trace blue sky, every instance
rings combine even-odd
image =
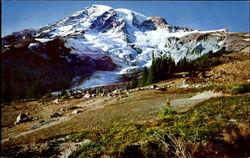
[[[245,1],[230,1],[226,2],[220,1],[190,1],[186,2],[182,1],[110,1],[36,1],[4,1],[2,4],[2,36],[8,35],[12,32],[19,31],[28,28],[37,28],[55,22],[68,16],[81,9],[93,4],[99,4],[108,5],[114,8],[126,8],[143,14],[147,16],[159,16],[165,18],[168,23],[177,26],[182,26],[200,30],[212,30],[225,28],[232,32],[249,32],[249,2]]]

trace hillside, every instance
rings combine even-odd
[[[249,64],[249,54],[242,52],[232,52],[216,58],[223,60],[223,63],[211,68],[205,72],[206,76],[202,77],[198,76],[190,77],[172,78],[155,84],[154,88],[150,86],[133,89],[126,91],[115,91],[105,95],[97,95],[90,98],[86,97],[81,98],[69,99],[70,97],[60,96],[22,102],[16,102],[2,106],[3,111],[2,124],[2,151],[5,156],[18,157],[55,157],[59,155],[69,155],[71,152],[71,157],[79,157],[76,155],[81,155],[81,157],[98,157],[102,156],[111,157],[163,157],[166,155],[173,157],[182,149],[169,148],[169,143],[182,143],[177,145],[182,145],[185,155],[191,154],[194,157],[206,156],[211,157],[242,157],[249,156],[247,149],[249,146],[249,119],[248,115],[250,102],[249,97],[249,71],[247,71]],[[16,117],[21,113],[28,113],[30,121],[15,125]],[[228,80],[233,74],[234,80]],[[219,72],[223,68],[226,73]],[[206,114],[206,121],[203,120]],[[177,131],[181,129],[181,134]],[[170,141],[166,138],[170,136]],[[165,146],[163,140],[166,139]],[[210,112],[218,113],[215,115]],[[173,109],[168,112],[169,108]],[[185,121],[186,117],[190,118]],[[195,150],[190,151],[193,147]]]
[[[126,9],[117,9],[102,5],[91,5],[59,21],[37,29],[28,29],[3,37],[1,59],[2,67],[1,100],[1,157],[56,157],[129,158],[161,158],[165,157],[194,158],[206,157],[223,158],[241,158],[250,157],[250,127],[249,109],[250,103],[250,43],[250,33],[230,32],[225,29],[205,31],[171,25],[167,20],[160,17],[147,17],[139,13]]]

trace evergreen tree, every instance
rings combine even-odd
[[[148,75],[146,84],[150,84],[155,82],[156,80],[155,79],[155,75],[153,65],[152,65],[149,70],[149,74]]]
[[[178,72],[183,71],[187,71],[188,69],[187,65],[188,65],[186,58],[185,57],[181,59],[180,60],[177,64],[177,71],[180,71]]]
[[[141,83],[142,81],[141,86],[142,86],[146,85],[148,76],[149,74],[149,72],[147,68],[148,67],[144,67],[143,72],[142,80]]]
[[[167,57],[163,57],[160,64],[160,71],[161,69],[160,79],[163,79],[167,77],[168,66],[167,61]]]
[[[155,78],[155,74],[156,68],[155,64],[156,62],[154,56],[154,54],[152,54],[152,63],[150,68],[149,71],[147,78],[147,80],[146,84],[150,84],[155,82],[156,81]]]
[[[161,66],[161,61],[162,61],[161,57],[157,57],[159,58],[155,58],[154,61],[153,66],[152,64],[153,68],[153,69],[155,77],[155,82],[159,81],[160,79],[161,73],[160,64]]]
[[[169,56],[165,56],[161,58],[160,64],[159,68],[160,66],[160,71],[159,69],[160,75],[158,76],[160,76],[159,80],[163,80],[167,78],[168,78],[169,74],[173,73],[175,70],[175,64],[174,60],[170,57]]]
[[[130,83],[130,88],[136,88],[138,84],[138,83],[137,79],[132,79],[132,81]]]

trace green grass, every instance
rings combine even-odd
[[[249,92],[250,92],[250,83],[233,83],[235,84],[221,85],[213,85],[201,88],[200,90],[202,91],[207,90],[221,91],[225,93],[234,94],[243,94]]]
[[[69,158],[74,157],[86,157],[84,158],[90,157],[94,157],[99,155],[100,153],[100,145],[97,143],[92,142],[85,144],[78,148],[77,150],[73,151],[69,157]]]
[[[74,135],[74,139],[80,141],[86,139],[91,140],[91,143],[83,145],[71,153],[70,157],[98,157],[102,155],[108,155],[116,157],[132,156],[153,157],[161,157],[164,155],[174,154],[167,150],[159,139],[158,135],[174,136],[177,138],[181,138],[192,144],[208,142],[223,142],[222,131],[240,130],[236,123],[230,121],[232,119],[242,123],[249,123],[248,115],[250,111],[249,107],[250,103],[249,95],[237,95],[237,96],[214,98],[199,104],[189,111],[182,113],[178,113],[174,111],[168,106],[161,111],[159,115],[161,119],[157,121],[139,124],[125,124],[117,123],[107,130],[83,133]],[[172,140],[166,139],[165,141],[170,145]]]
[[[162,116],[162,120],[166,120],[167,124],[167,129],[169,129],[175,134],[181,133],[185,135],[185,137],[194,142],[215,139],[219,138],[221,133],[222,129],[231,128],[237,128],[236,124],[228,122],[231,119],[235,119],[239,121],[243,121],[248,120],[248,112],[250,112],[249,106],[250,102],[249,96],[245,95],[240,96],[236,96],[219,98],[213,98],[203,103],[199,104],[191,110],[187,112],[179,114],[167,114]]]
[[[234,83],[232,84],[216,84],[203,87],[197,88],[171,88],[166,91],[165,91],[162,93],[169,94],[181,94],[192,93],[196,93],[206,91],[213,90],[211,91],[221,92],[229,94],[243,94],[249,92],[250,92],[250,83]]]

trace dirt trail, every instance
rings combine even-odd
[[[195,105],[209,99],[215,97],[219,97],[224,96],[226,95],[221,92],[205,91],[203,92],[198,94],[190,98],[186,98],[178,99],[170,101],[170,105],[171,107],[179,112],[183,112],[186,111]]]

